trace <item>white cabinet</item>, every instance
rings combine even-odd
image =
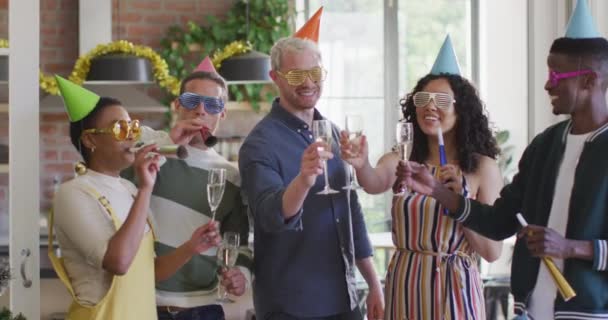
[[[9,70],[9,127],[9,222],[10,226],[9,235],[10,263],[14,278],[10,283],[10,308],[15,313],[21,313],[28,319],[40,319],[39,226],[39,214],[27,214],[39,211],[40,196],[39,161],[39,96],[39,59],[40,1],[9,0],[9,31],[10,47]]]

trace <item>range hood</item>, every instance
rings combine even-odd
[[[88,89],[103,97],[112,97],[118,99],[129,112],[165,112],[169,110],[167,106],[161,104],[161,103],[147,95],[144,91],[145,85],[114,85],[109,82],[102,84],[85,83],[83,87]],[[40,99],[40,113],[51,112],[65,112],[62,98],[58,95],[52,95],[48,94]]]

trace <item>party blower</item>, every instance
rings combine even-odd
[[[438,135],[439,154],[440,158],[440,166],[442,167],[446,165],[447,165],[447,160],[444,142],[442,131],[441,127],[438,127],[437,135]],[[443,214],[447,215],[448,213],[447,207],[443,209]]]
[[[564,277],[553,261],[550,257],[543,257],[542,260],[549,271],[564,301],[568,301],[577,295],[571,286]],[[528,224],[524,218],[521,213],[517,213],[516,216],[518,220],[522,227],[526,227]]]
[[[188,157],[188,151],[184,146],[180,145],[166,145],[162,146],[159,146],[157,150],[150,153],[157,154],[165,156],[171,156],[176,157],[180,159],[184,159]],[[135,147],[129,149],[130,152],[136,152],[145,146],[143,142],[141,142],[137,144],[136,143]]]
[[[218,138],[213,135],[207,127],[203,127],[200,131],[202,139],[203,139],[205,146],[210,147],[212,147],[216,145],[218,141]]]

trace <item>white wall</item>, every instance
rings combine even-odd
[[[608,18],[606,14],[608,11],[608,1],[604,0],[589,0],[589,7],[595,20],[599,31],[602,36],[607,37],[608,35]],[[572,4],[574,5],[574,1]]]
[[[528,130],[530,139],[547,127],[565,118],[554,116],[551,112],[550,101],[547,94],[544,90],[544,86],[547,79],[548,70],[546,65],[546,61],[549,50],[552,43],[555,39],[564,35],[566,25],[571,11],[566,0],[536,0],[528,2],[528,14],[529,20],[528,37],[528,61],[529,67],[528,71],[529,81],[529,116],[530,118]]]
[[[527,41],[527,0],[491,1],[480,0],[479,5],[479,23],[480,27],[479,34],[480,43],[479,50],[479,74],[480,80],[479,87],[481,96],[490,115],[490,120],[501,130],[510,130],[511,137],[508,143],[517,147],[514,156],[518,159],[528,141],[527,123],[528,119]]]
[[[548,97],[543,88],[547,75],[546,58],[553,40],[564,35],[568,19],[574,8],[577,0],[536,0],[528,2],[529,29],[528,34],[529,38],[528,57],[529,68],[528,72],[529,78],[530,107],[529,114],[530,119],[529,128],[529,139],[550,125],[565,118],[564,116],[556,117],[551,112]],[[608,37],[608,16],[604,13],[608,13],[608,0],[586,0],[589,5],[600,34],[604,37]]]
[[[568,19],[575,1],[561,0],[533,0],[485,1],[479,0],[480,20],[480,91],[490,113],[490,118],[501,129],[508,129],[511,133],[510,144],[516,145],[516,160],[520,156],[523,149],[532,138],[549,126],[565,118],[554,116],[551,111],[550,101],[544,87],[547,77],[546,59],[551,45],[554,39],[563,36]],[[590,5],[601,33],[605,36],[608,34],[608,18],[599,12],[608,12],[608,0],[590,0]]]

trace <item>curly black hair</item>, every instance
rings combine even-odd
[[[84,160],[85,164],[88,164],[90,153],[80,141],[83,131],[87,129],[95,128],[96,121],[100,112],[108,107],[117,105],[122,106],[122,103],[118,100],[114,98],[108,97],[101,97],[91,112],[81,120],[74,122],[70,122],[70,137],[72,143],[76,149],[80,153]]]
[[[466,79],[458,75],[446,74],[435,75],[429,74],[418,81],[411,95],[400,101],[404,118],[413,123],[414,131],[414,142],[410,159],[419,162],[427,161],[429,155],[428,138],[422,131],[416,120],[416,108],[413,102],[413,94],[420,91],[430,82],[437,79],[447,79],[455,96],[455,110],[457,117],[455,126],[458,160],[461,170],[468,173],[474,172],[478,168],[479,160],[478,155],[484,155],[496,159],[500,152],[495,138],[491,130],[484,106],[478,95],[474,86]]]

